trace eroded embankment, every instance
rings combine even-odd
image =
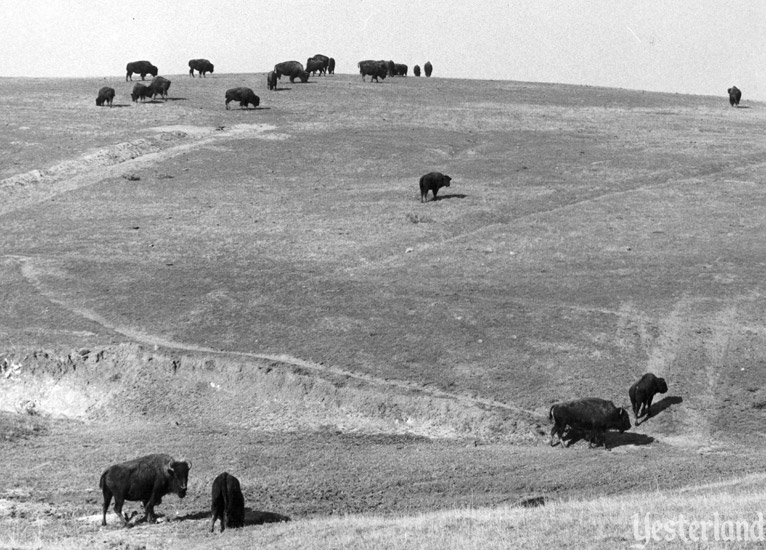
[[[332,428],[343,432],[409,434],[435,438],[467,438],[527,442],[540,441],[542,428],[538,418],[512,410],[394,385],[385,385],[331,372],[320,373],[288,363],[158,349],[150,350],[135,344],[126,344],[104,349],[82,350],[60,353],[48,351],[17,352],[0,357],[0,410],[101,422],[170,422],[182,425],[284,432]]]

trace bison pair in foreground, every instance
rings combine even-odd
[[[612,429],[618,429],[621,433],[631,428],[628,412],[623,408],[617,408],[613,402],[597,398],[586,398],[553,405],[549,411],[549,417],[554,423],[551,432],[551,446],[555,445],[554,436],[558,437],[560,443],[567,435],[584,434],[589,441],[589,447],[597,446],[603,443],[607,450],[606,431]]]
[[[162,502],[162,496],[173,493],[182,498],[186,496],[191,461],[177,460],[166,454],[153,454],[111,466],[103,472],[99,484],[104,496],[102,525],[106,525],[106,514],[112,498],[114,498],[114,512],[120,519],[124,526],[128,526],[128,520],[122,512],[124,501],[142,501],[146,519],[150,524],[156,521],[154,507]]]

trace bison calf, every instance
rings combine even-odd
[[[439,189],[443,187],[450,187],[451,177],[438,172],[431,172],[421,177],[419,182],[421,197],[421,202],[426,202],[428,192],[432,190],[433,200],[435,200]]]
[[[163,496],[173,493],[184,499],[187,491],[188,476],[192,461],[176,460],[165,454],[153,454],[111,466],[104,471],[100,479],[99,486],[103,493],[104,501],[103,506],[102,525],[106,525],[106,514],[113,496],[115,501],[114,511],[126,527],[128,522],[122,511],[124,501],[142,501],[146,520],[150,523],[155,522],[154,506],[160,504]]]
[[[113,100],[115,96],[115,90],[110,87],[103,87],[99,90],[96,102],[96,106],[102,106],[107,103],[111,108]]]
[[[651,373],[642,375],[641,379],[634,384],[629,389],[629,395],[637,425],[639,418],[645,416],[649,418],[653,398],[658,393],[665,393],[669,390],[667,384],[664,378],[660,378]]]
[[[210,531],[213,532],[216,520],[220,519],[222,533],[226,527],[236,528],[244,526],[244,500],[239,481],[236,477],[226,472],[218,475],[213,482],[212,491],[212,517]]]
[[[229,103],[232,101],[239,101],[241,108],[247,108],[248,104],[252,104],[254,108],[258,107],[260,99],[253,91],[252,89],[245,87],[239,87],[227,90],[225,94],[225,104],[227,111],[229,108]]]

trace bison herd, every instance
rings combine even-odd
[[[565,441],[583,438],[589,440],[589,447],[603,445],[607,450],[606,435],[607,430],[617,430],[621,433],[631,428],[630,418],[626,409],[616,407],[613,402],[598,398],[585,398],[556,404],[549,408],[549,418],[553,423],[550,434],[550,445],[554,446]],[[665,393],[669,390],[666,381],[649,372],[631,386],[628,392],[637,426],[640,418],[648,419],[651,415],[651,407],[654,396],[658,393]]]

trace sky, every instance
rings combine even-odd
[[[275,63],[294,59],[304,62],[317,52],[336,58],[336,73],[358,73],[357,62],[364,59],[389,59],[412,66],[431,60],[436,77],[549,82],[723,96],[732,84],[743,90],[743,99],[766,99],[766,0],[479,0],[298,0],[225,2],[205,0],[0,0],[3,25],[0,35],[0,76],[53,77],[124,77],[127,61],[149,60],[165,75],[187,73],[190,58],[208,58],[219,73],[252,73],[269,71]]]

